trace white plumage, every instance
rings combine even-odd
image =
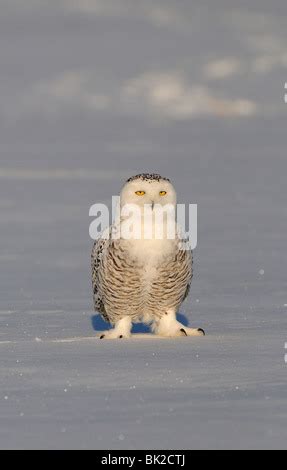
[[[154,207],[168,207],[171,214],[175,214],[176,200],[176,193],[170,181],[157,175],[143,174],[129,179],[123,188],[120,197],[120,204],[121,216],[116,224],[107,229],[109,236],[102,237],[95,242],[92,254],[92,278],[95,310],[101,313],[105,320],[112,324],[114,328],[102,333],[101,338],[117,338],[130,337],[132,322],[142,322],[151,324],[154,333],[164,336],[204,335],[204,330],[188,328],[177,321],[176,316],[178,309],[188,294],[192,277],[192,252],[182,245],[178,232],[175,215],[172,215],[176,237],[171,238],[167,235],[165,223],[162,237],[156,237],[157,221],[154,214]],[[139,211],[140,236],[133,236],[128,239],[122,236],[123,225],[130,222],[128,211],[125,216],[123,209],[132,203]],[[151,219],[146,218],[145,207],[150,209]],[[118,237],[114,237],[115,232],[122,234]]]

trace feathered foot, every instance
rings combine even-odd
[[[204,330],[200,328],[196,329],[187,327],[185,326],[176,319],[176,312],[173,310],[168,310],[157,322],[153,324],[152,328],[155,334],[162,336],[168,337],[193,336],[205,336]]]
[[[100,339],[115,339],[120,338],[118,339],[129,338],[131,335],[131,329],[132,323],[130,318],[126,316],[121,319],[117,322],[116,322],[114,327],[110,330],[105,331],[101,332],[100,337]]]

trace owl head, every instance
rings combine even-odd
[[[162,177],[157,174],[139,174],[128,179],[121,192],[120,198],[121,202],[121,207],[128,204],[134,204],[142,208],[148,206],[152,208],[158,205],[164,206],[169,205],[176,206],[176,192],[169,179]]]

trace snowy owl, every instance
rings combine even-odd
[[[174,209],[174,223],[177,228],[175,215],[176,201],[176,192],[169,179],[153,174],[142,174],[129,178],[120,193],[120,209],[128,205],[138,208],[140,216],[139,222],[143,221],[139,237],[116,237],[112,236],[129,217],[121,214],[118,222],[113,224],[108,230],[109,235],[96,240],[92,253],[92,279],[95,310],[114,327],[101,333],[101,339],[126,338],[131,336],[132,322],[141,322],[151,325],[152,332],[158,335],[170,337],[183,336],[201,336],[205,334],[202,329],[195,329],[186,327],[177,320],[176,315],[180,306],[188,295],[193,274],[192,259],[192,251],[183,247],[177,230],[175,237],[168,237],[166,230],[163,237],[156,237],[154,230],[155,221],[153,215],[154,208],[163,206]],[[146,238],[145,225],[153,225],[151,236]],[[152,215],[148,222],[144,216],[146,207],[150,210]]]

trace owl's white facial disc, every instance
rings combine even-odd
[[[127,182],[122,189],[120,197],[121,201],[121,207],[127,204],[133,204],[143,209],[145,205],[150,206],[160,205],[162,206],[169,205],[176,206],[176,193],[174,188],[170,181],[158,177],[154,179],[152,177],[148,178],[142,176]]]

